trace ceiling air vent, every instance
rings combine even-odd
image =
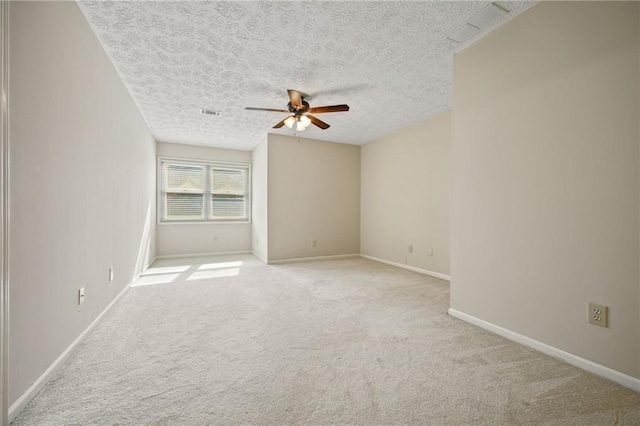
[[[492,3],[482,10],[454,32],[446,38],[460,44],[464,44],[491,27],[497,21],[507,15],[510,12],[496,3]]]
[[[471,19],[468,23],[481,30],[487,29],[489,27],[502,17],[506,16],[509,12],[498,4],[492,3]]]
[[[452,34],[448,38],[448,39],[461,44],[471,39],[480,33],[479,29],[470,24],[466,23]]]
[[[201,109],[199,110],[201,114],[212,115],[218,117],[222,116],[222,112],[220,111],[205,109]]]

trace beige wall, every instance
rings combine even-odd
[[[405,129],[362,147],[361,196],[361,253],[394,262],[405,264],[429,271],[449,275],[449,214],[451,114],[447,112],[429,118]],[[413,253],[409,253],[408,245],[413,245]],[[428,256],[428,249],[433,249],[433,256]]]
[[[263,261],[267,261],[268,257],[268,218],[267,214],[268,208],[268,155],[268,141],[266,135],[264,139],[252,152],[252,191],[253,195],[252,206],[252,243],[251,241],[252,252]]]
[[[455,309],[635,377],[640,377],[639,325],[639,181],[639,65],[638,2],[547,2],[541,3],[455,56],[451,154],[453,171],[451,260],[452,264],[451,306]],[[587,323],[587,303],[591,301],[610,306],[610,328],[601,328]]]
[[[359,254],[360,222],[360,147],[301,138],[269,134],[268,142],[268,260],[350,254]],[[313,239],[317,240],[317,247],[312,246]]]
[[[13,403],[63,352],[128,284],[143,265],[155,228],[155,141],[111,63],[75,2],[13,2],[10,7],[10,133],[11,155],[10,329],[9,402]],[[78,307],[77,292],[84,285],[86,302]],[[115,281],[108,282],[108,269],[115,267]]]
[[[251,250],[251,223],[209,223],[205,224],[157,224],[157,256],[184,255],[210,253],[247,251]],[[251,151],[233,150],[181,144],[164,143],[158,142],[157,147],[157,155],[162,156],[189,159],[242,163],[251,164]]]

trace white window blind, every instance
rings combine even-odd
[[[249,165],[241,165],[221,163],[209,163],[162,158],[159,162],[159,222],[184,222],[245,221],[249,220],[250,196],[249,190],[250,172]]]
[[[204,208],[203,197],[205,190],[205,168],[201,166],[194,166],[165,163],[163,167],[166,179],[165,192],[164,190],[166,209],[166,219],[181,220],[200,219],[204,219]]]
[[[218,169],[212,168],[211,172],[212,202],[212,216],[218,218],[229,218],[242,217],[246,209],[245,202],[245,188],[246,174],[245,170],[238,170]]]

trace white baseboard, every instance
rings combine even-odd
[[[267,259],[264,258],[255,252],[253,251],[252,250],[251,254],[258,259],[264,263],[267,264]]]
[[[449,308],[448,313],[452,316],[479,327],[485,329],[510,340],[528,347],[566,362],[581,369],[610,380],[637,392],[640,392],[640,379],[628,375],[588,360],[554,347],[496,325],[454,309]]]
[[[165,255],[159,255],[154,258],[154,263],[156,260],[177,259],[187,258],[204,257],[221,256],[226,255],[245,254],[249,254],[253,253],[249,250],[244,250],[242,251],[215,252],[209,253],[195,253],[187,254]]]
[[[133,283],[137,282],[149,268],[156,260],[158,258],[154,257],[149,263],[149,264],[145,266],[141,272],[137,274],[136,275],[133,279],[132,282]]]
[[[361,257],[378,262],[388,264],[396,267],[431,276],[445,280],[450,282],[450,275],[439,273],[412,266],[391,261],[363,254],[360,254]]]
[[[95,319],[66,349],[35,381],[9,408],[8,416],[11,423],[28,404],[55,374],[73,352],[78,346],[96,326],[104,316],[107,313],[118,303],[130,287],[128,284]]]
[[[354,257],[358,257],[360,254],[346,254],[344,255],[338,255],[320,256],[314,257],[296,258],[273,260],[269,261],[266,263],[272,265],[274,264],[295,263],[311,261],[326,260],[346,258]]]

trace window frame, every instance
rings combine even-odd
[[[252,185],[251,171],[251,163],[227,162],[198,159],[162,156],[157,156],[156,203],[156,225],[197,225],[220,224],[244,224],[251,223],[252,198],[251,183]],[[211,197],[214,193],[212,190],[210,181],[211,177],[210,169],[214,168],[226,170],[245,170],[245,197],[246,215],[241,218],[213,218],[193,219],[165,219],[166,202],[164,195],[166,193],[163,180],[162,168],[164,163],[189,166],[205,167],[205,187],[203,191],[203,211],[204,215],[211,213],[206,206],[208,197]]]

